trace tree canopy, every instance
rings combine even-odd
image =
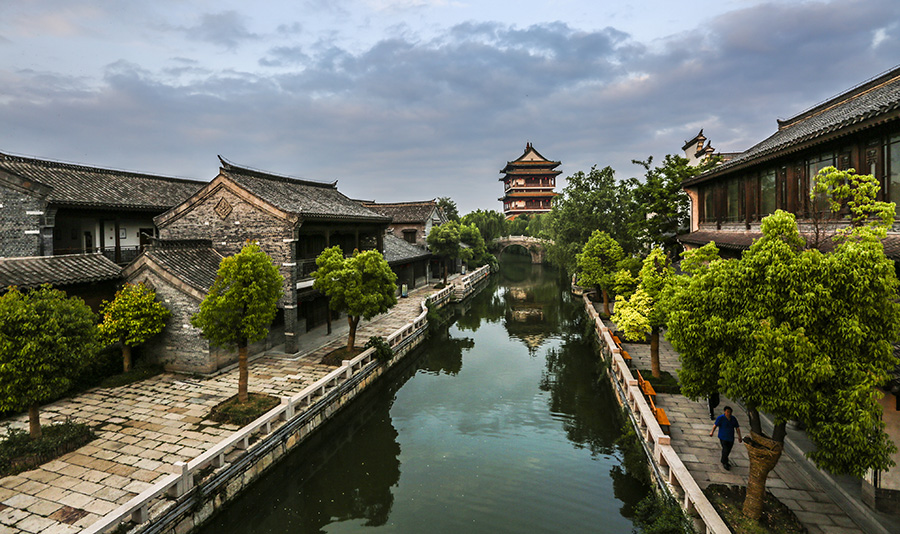
[[[506,222],[504,215],[498,211],[478,209],[463,216],[460,223],[468,225],[474,224],[480,232],[485,243],[489,243],[501,236],[504,235]]]
[[[443,259],[444,266],[443,271],[443,280],[445,285],[447,282],[447,261],[453,260],[460,257],[460,227],[458,223],[452,221],[432,228],[426,239],[428,247],[433,254]]]
[[[436,202],[437,206],[442,210],[447,217],[449,221],[459,222],[460,218],[456,204],[451,197],[439,197]]]
[[[112,302],[104,301],[101,306],[102,323],[98,327],[103,343],[122,343],[123,369],[127,373],[131,368],[131,348],[142,344],[162,331],[171,313],[163,304],[157,301],[155,291],[141,284],[127,284],[117,292]]]
[[[801,421],[816,449],[808,455],[818,466],[832,472],[862,475],[868,468],[885,469],[891,465],[890,454],[896,449],[885,433],[876,388],[887,381],[888,373],[898,364],[891,347],[900,337],[900,305],[896,301],[898,283],[892,262],[885,257],[880,240],[863,232],[841,242],[829,253],[806,249],[793,215],[780,210],[762,221],[762,235],[739,260],[713,260],[677,287],[671,298],[667,337],[680,354],[682,393],[694,399],[718,391],[731,398],[741,399],[750,414],[751,440],[746,440],[752,464],[744,514],[758,519],[767,474],[776,463],[782,450],[787,420]],[[773,416],[776,425],[771,437],[763,435],[758,412]]]
[[[460,238],[460,243],[466,245],[467,249],[462,250],[461,254],[467,262],[469,262],[476,266],[484,265],[490,261],[492,256],[488,251],[484,240],[478,228],[473,224],[460,224],[459,228]]]
[[[609,292],[616,280],[615,274],[618,269],[618,264],[625,258],[621,247],[608,233],[595,229],[590,238],[584,246],[582,251],[577,256],[577,264],[579,271],[579,282],[582,286],[597,287],[601,291],[604,304],[604,312],[608,317],[610,313],[609,306]]]
[[[97,353],[99,346],[95,315],[82,300],[46,286],[22,293],[14,286],[0,297],[0,409],[7,410],[29,409],[30,436],[35,439],[40,437],[39,405],[65,393],[71,386],[80,369]]]
[[[238,402],[246,402],[248,398],[248,375],[247,348],[249,344],[264,339],[277,311],[276,305],[283,293],[283,278],[267,254],[255,243],[247,243],[239,253],[222,259],[215,282],[201,304],[199,312],[191,318],[191,324],[202,331],[202,336],[215,345],[228,348],[237,348],[239,353]]]
[[[396,290],[396,276],[380,252],[375,250],[361,252],[355,251],[351,257],[345,258],[340,248],[336,246],[324,250],[316,259],[317,270],[312,273],[314,280],[314,288],[326,295],[329,299],[329,307],[335,311],[346,312],[350,331],[348,337],[347,349],[352,350],[355,344],[356,331],[360,318],[370,319],[379,314],[386,312],[397,303]]]

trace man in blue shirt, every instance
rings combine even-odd
[[[738,421],[732,414],[732,408],[729,406],[725,406],[723,415],[720,415],[716,420],[713,429],[709,432],[712,437],[718,427],[718,437],[720,440],[722,448],[721,463],[726,470],[730,470],[729,455],[734,444],[735,430],[737,434],[738,442],[742,442],[741,430]]]

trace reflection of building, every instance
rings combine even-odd
[[[554,191],[556,177],[562,172],[554,169],[560,165],[560,161],[549,161],[535,150],[529,141],[526,145],[524,153],[517,159],[508,163],[500,172],[505,175],[500,179],[504,184],[504,196],[499,199],[503,204],[503,211],[508,220],[519,215],[545,213],[550,211],[552,198],[557,195]]]
[[[506,294],[508,302],[506,327],[510,335],[523,341],[532,353],[546,341],[547,335],[546,331],[544,307],[542,303],[536,302],[533,290],[519,287],[508,287]]]
[[[746,151],[683,184],[692,201],[691,232],[678,238],[686,248],[698,247],[714,240],[723,256],[738,256],[761,236],[760,223],[763,218],[779,209],[795,214],[803,232],[809,229],[818,209],[809,196],[817,172],[830,165],[844,170],[852,168],[875,177],[881,186],[877,199],[896,203],[900,210],[900,68],[896,68],[786,120],[779,120],[777,131]],[[864,499],[879,510],[900,512],[900,466],[885,472],[869,473],[863,483]],[[880,400],[887,432],[896,444],[900,444],[900,380],[896,379],[882,389],[887,394]],[[900,235],[896,225],[883,241],[885,254],[897,263],[900,259]],[[900,454],[894,454],[894,461],[900,463]]]

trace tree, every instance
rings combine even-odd
[[[544,213],[538,213],[533,215],[527,224],[525,231],[525,235],[538,238],[543,237],[544,233],[544,223],[546,218]]]
[[[582,252],[577,255],[577,264],[580,274],[579,281],[582,286],[595,286],[601,291],[604,305],[604,314],[609,316],[609,293],[615,281],[615,275],[619,263],[624,257],[622,247],[606,233],[599,230],[595,230],[588,241],[584,246]]]
[[[502,213],[492,210],[484,210],[478,209],[463,216],[460,222],[467,225],[474,224],[478,229],[486,243],[490,243],[504,234],[505,218]]]
[[[739,260],[713,260],[673,291],[667,337],[680,354],[682,393],[695,399],[717,391],[743,402],[750,416],[751,437],[745,440],[751,463],[743,514],[756,520],[760,516],[767,475],[780,459],[789,419],[801,422],[816,448],[809,456],[819,468],[861,476],[869,469],[886,469],[892,464],[890,456],[896,449],[884,431],[877,387],[885,383],[898,362],[890,345],[900,339],[900,305],[895,301],[899,284],[891,261],[886,258],[877,233],[864,229],[843,240],[829,253],[806,249],[793,215],[780,210],[762,221],[762,235]],[[772,436],[766,436],[761,429],[760,412],[768,413],[775,421]]]
[[[426,239],[427,244],[432,253],[442,258],[444,266],[443,273],[443,283],[446,284],[448,274],[447,265],[447,261],[460,257],[460,231],[458,223],[452,221],[436,227],[433,227]]]
[[[517,215],[514,219],[506,220],[506,229],[505,231],[506,235],[526,235],[527,229],[532,217],[527,214]]]
[[[674,270],[668,257],[661,248],[654,248],[644,261],[639,276],[638,288],[629,299],[617,297],[613,322],[630,338],[643,338],[649,333],[650,338],[651,372],[653,377],[660,378],[659,342],[660,328],[666,325],[668,307],[661,297],[674,276]]]
[[[202,330],[202,336],[215,345],[238,350],[239,360],[238,402],[243,403],[248,401],[248,358],[247,349],[249,344],[264,339],[277,311],[276,305],[283,293],[283,278],[267,254],[255,243],[247,243],[239,253],[222,259],[216,279],[207,295],[201,303],[199,312],[191,318],[191,325]]]
[[[474,224],[469,225],[463,224],[459,224],[460,242],[468,247],[464,255],[467,262],[471,262],[478,266],[482,265],[488,262],[491,256],[488,252],[483,238],[479,230]]]
[[[449,197],[439,197],[436,202],[438,208],[442,210],[450,222],[451,221],[459,222],[460,219],[456,203]]]
[[[575,272],[577,255],[587,242],[594,230],[604,231],[620,244],[626,254],[638,253],[638,245],[633,233],[632,221],[639,211],[632,195],[638,181],[632,179],[618,182],[611,167],[599,169],[594,165],[588,174],[578,172],[567,178],[568,183],[561,195],[555,197],[551,211],[545,215],[542,224],[545,235],[550,242],[547,248],[548,260],[571,273]]]
[[[162,303],[158,302],[154,291],[140,284],[127,284],[117,292],[112,302],[104,301],[101,306],[102,323],[98,326],[102,341],[108,344],[121,342],[124,372],[130,371],[132,366],[131,348],[142,344],[163,330],[171,313]]]
[[[28,409],[30,437],[36,439],[41,437],[39,405],[62,394],[72,386],[73,380],[87,361],[95,355],[99,347],[95,315],[81,299],[75,297],[69,298],[63,292],[46,285],[23,294],[15,287],[11,287],[0,299],[0,409],[9,410]]]
[[[649,157],[646,161],[632,160],[636,164],[642,166],[646,171],[644,181],[636,186],[634,193],[636,205],[640,207],[638,216],[634,220],[636,238],[648,248],[660,247],[672,258],[682,250],[675,235],[687,232],[690,218],[688,197],[682,186],[683,182],[715,166],[720,158],[709,158],[699,165],[691,166],[686,158],[675,155],[666,155],[661,166],[651,168],[653,158]]]
[[[313,287],[328,297],[330,309],[347,313],[348,324],[350,328],[347,345],[348,351],[354,348],[357,327],[361,318],[370,319],[379,314],[386,312],[397,303],[396,290],[396,276],[380,252],[375,250],[361,252],[355,251],[351,257],[344,258],[339,245],[325,250],[316,258],[317,270],[311,274],[314,279]]]

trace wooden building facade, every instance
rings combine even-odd
[[[552,200],[556,195],[554,189],[556,185],[556,177],[562,172],[556,169],[562,162],[546,160],[528,141],[523,155],[513,161],[508,162],[500,172],[504,176],[499,179],[504,185],[504,196],[498,199],[503,203],[503,212],[508,220],[520,215],[530,215],[550,212]]]

